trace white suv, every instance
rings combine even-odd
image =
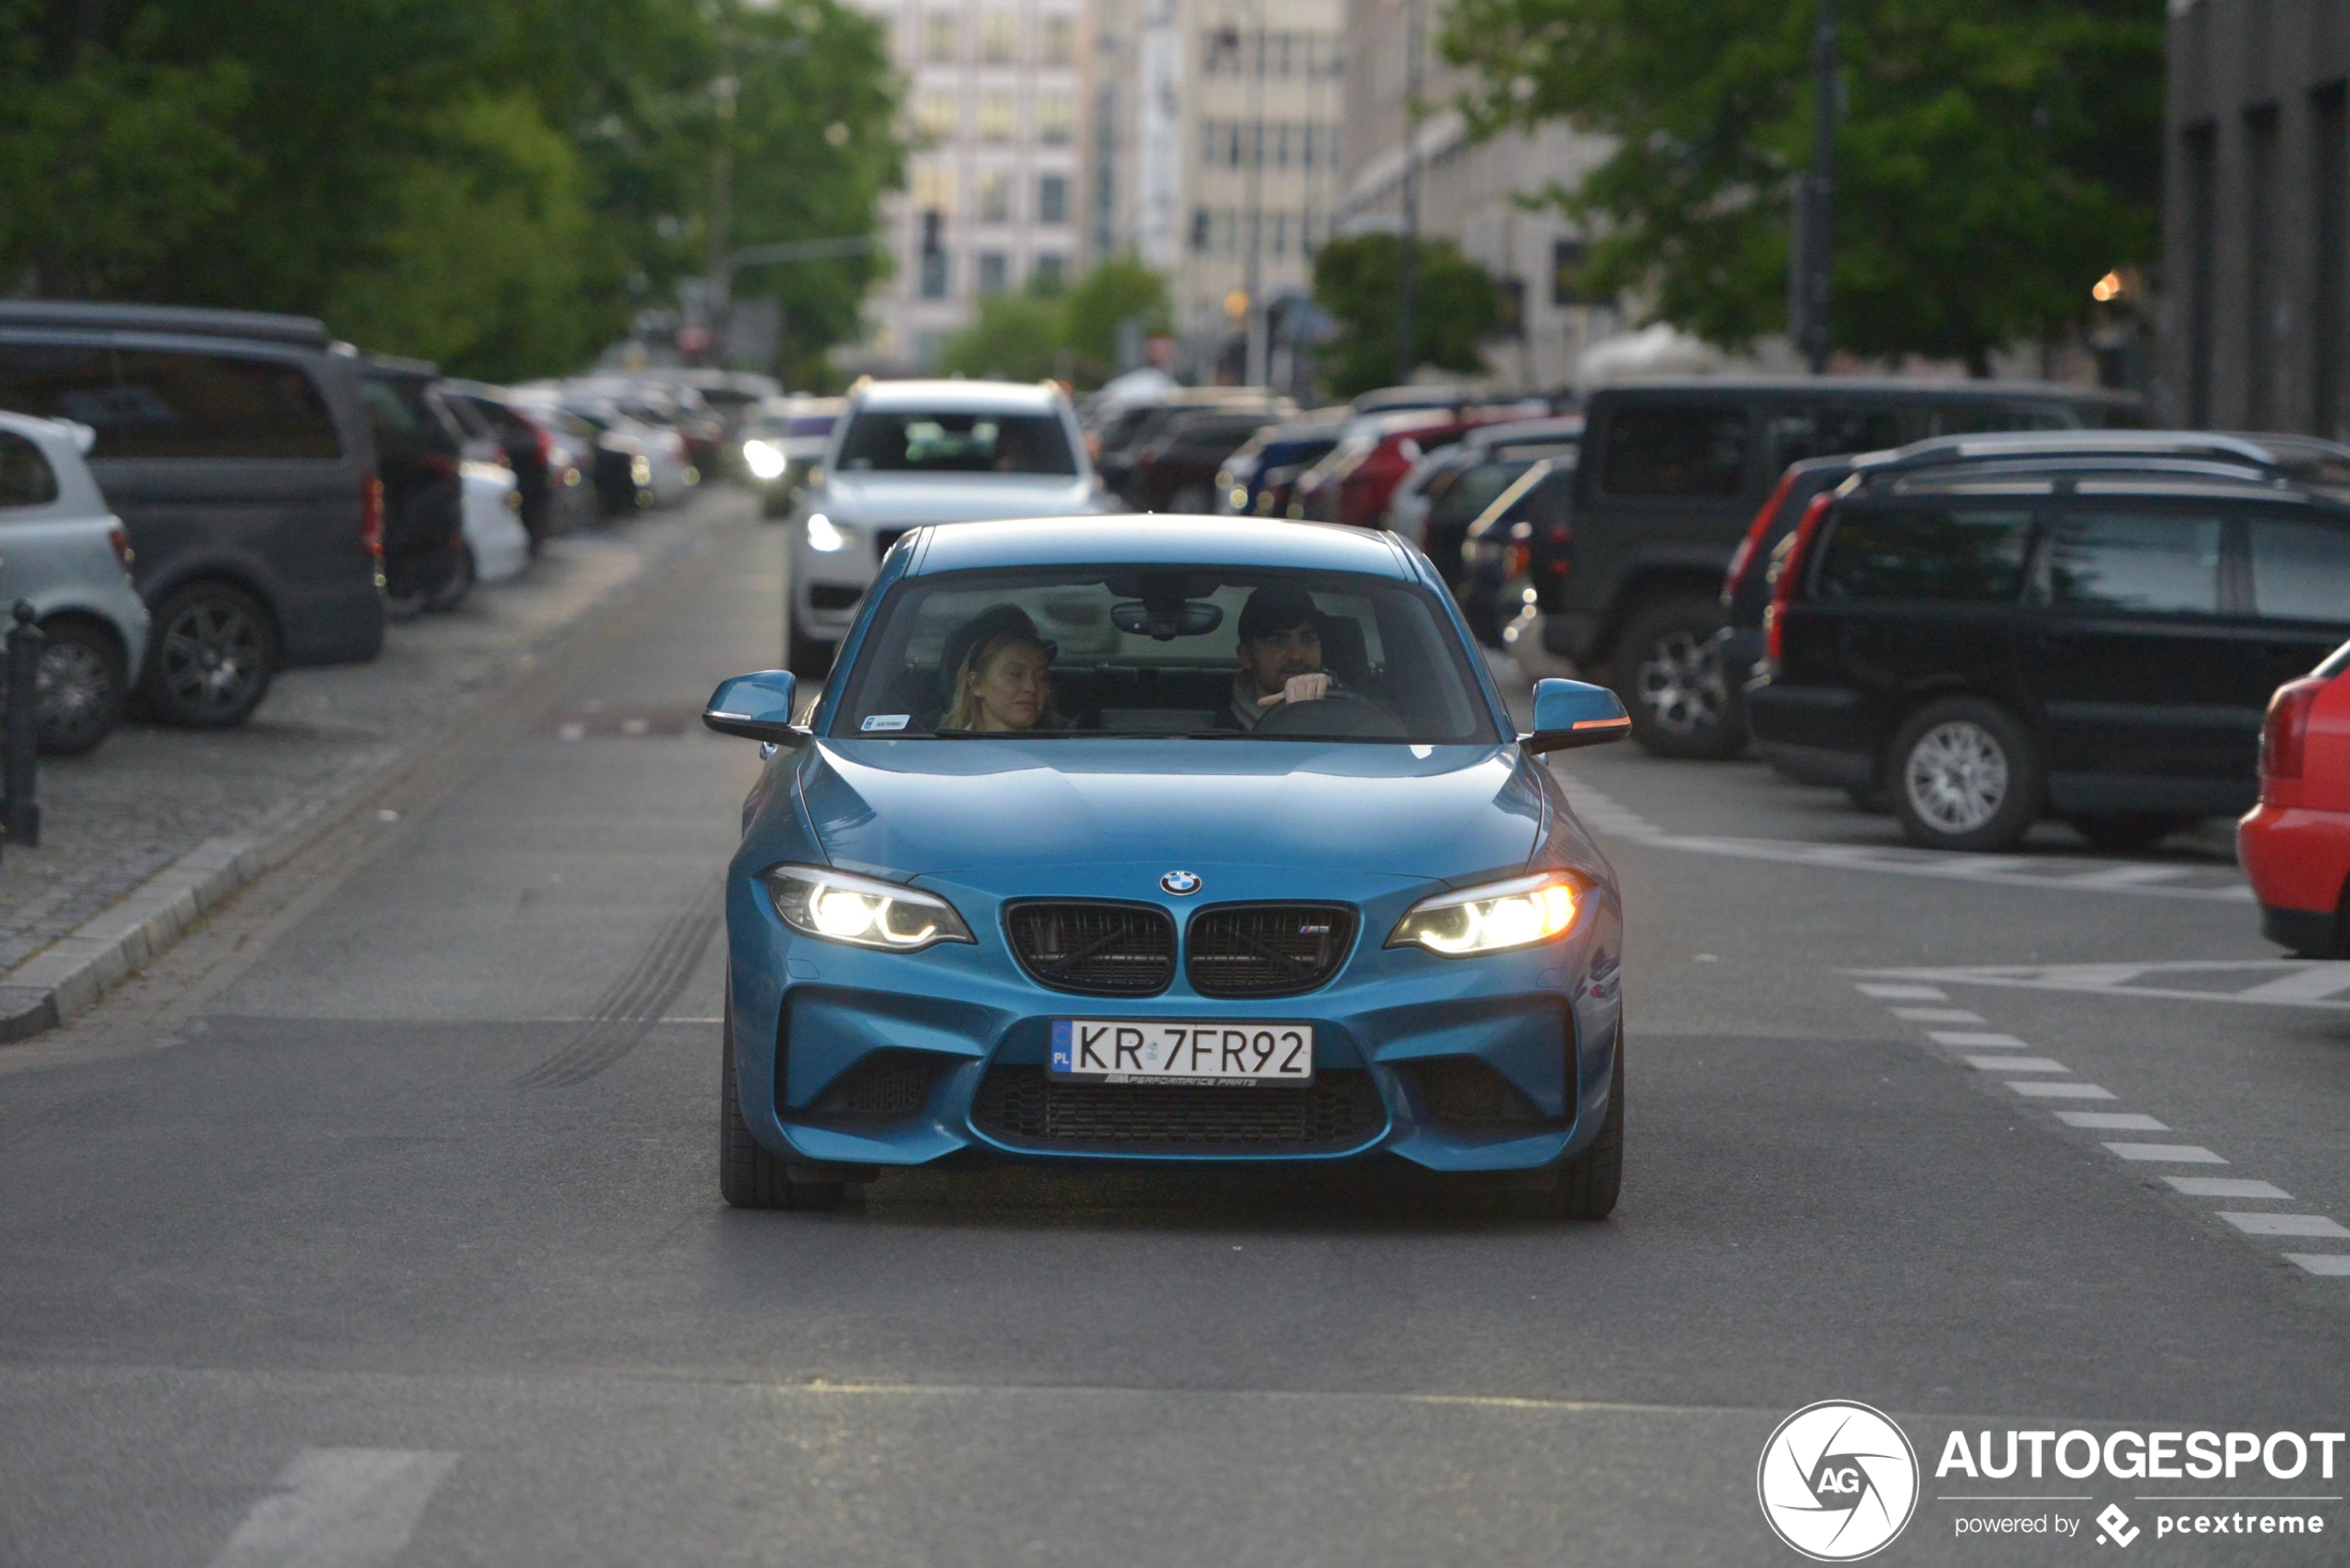
[[[887,549],[909,528],[929,524],[1097,513],[1116,510],[1094,473],[1070,401],[1057,386],[963,380],[863,382],[850,391],[818,470],[800,497],[789,525],[788,661],[796,673],[818,676],[825,672]]]

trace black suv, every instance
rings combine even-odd
[[[2019,458],[2004,462],[1893,461],[1862,472],[1809,510],[1776,567],[1762,671],[1746,694],[1755,743],[1783,772],[1885,797],[1913,844],[1990,851],[2012,846],[2042,815],[2064,817],[2099,848],[2139,848],[2203,816],[2242,812],[2257,797],[2256,755],[2264,708],[2276,686],[2309,670],[2350,631],[2350,488],[2304,481],[2255,452],[2174,456]]]
[[[1598,389],[1586,403],[1587,425],[1568,516],[1531,531],[1532,569],[1547,650],[1566,657],[1618,690],[1633,718],[1636,737],[1659,755],[1709,758],[1734,755],[1744,744],[1744,729],[1714,637],[1724,623],[1718,599],[1725,570],[1757,509],[1790,464],[1808,458],[1890,449],[1945,433],[2144,424],[2138,401],[2120,394],[2037,383],[1925,382],[1890,377],[1791,377],[1656,380]]]
[[[241,724],[260,702],[278,667],[368,660],[379,651],[384,633],[375,452],[362,404],[356,360],[331,346],[325,326],[308,318],[241,312],[0,300],[0,408],[86,425],[96,432],[89,464],[109,506],[123,519],[134,551],[133,575],[153,616],[140,695],[151,714],[167,722],[208,726]]]

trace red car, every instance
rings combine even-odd
[[[2304,957],[2350,957],[2350,644],[2345,644],[2310,675],[2279,688],[2268,708],[2260,749],[2261,801],[2239,824],[2239,855],[2262,909],[2264,934]]]
[[[1537,416],[1551,412],[1548,402],[1536,401],[1454,409],[1420,409],[1364,418],[1353,425],[1335,450],[1300,478],[1287,511],[1292,518],[1341,523],[1366,528],[1383,527],[1388,501],[1398,486],[1426,453],[1458,441],[1468,429],[1479,425]]]

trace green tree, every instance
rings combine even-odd
[[[1064,375],[1068,356],[1066,299],[1031,293],[996,295],[981,299],[974,322],[950,339],[943,351],[940,368],[946,374],[1028,381]]]
[[[1343,399],[1391,382],[1397,360],[1395,313],[1402,241],[1392,234],[1368,234],[1330,241],[1315,257],[1314,295],[1338,326],[1337,334],[1322,352],[1321,372],[1333,395]],[[1503,303],[1490,275],[1448,240],[1423,238],[1416,244],[1414,364],[1475,374],[1486,368],[1481,346],[1502,325]]]
[[[1130,254],[1107,258],[1089,269],[1068,291],[1066,302],[1066,342],[1071,355],[1075,380],[1082,386],[1098,386],[1123,368],[1119,363],[1120,333],[1130,320],[1144,337],[1170,331],[1173,315],[1167,278]]]
[[[1960,358],[1981,372],[1997,346],[2072,327],[2085,313],[2089,285],[2112,266],[2152,259],[2157,244],[2165,21],[2159,7],[2139,0],[1848,0],[1840,9],[1846,114],[1838,129],[1833,327],[1837,347],[1870,356],[1915,352]],[[1464,105],[1480,132],[1561,119],[1615,139],[1618,150],[1578,186],[1543,194],[1596,232],[1586,278],[1598,290],[1630,290],[1658,318],[1733,347],[1784,327],[1792,186],[1808,161],[1812,122],[1809,53],[1817,7],[1777,0],[1454,0],[1441,40],[1448,56],[1473,73]]]

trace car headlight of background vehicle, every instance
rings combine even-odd
[[[806,520],[806,535],[810,547],[816,551],[829,553],[841,549],[847,541],[847,535],[823,512],[811,512]]]
[[[972,943],[973,939],[959,914],[942,898],[898,884],[820,868],[786,865],[772,869],[761,876],[779,916],[795,931],[812,937],[871,948],[909,953],[943,942]]]
[[[1414,906],[1400,920],[1387,946],[1418,945],[1442,957],[1460,957],[1517,949],[1556,939],[1573,924],[1584,890],[1565,872],[1552,871],[1484,884],[1431,897]]]
[[[772,442],[762,438],[754,438],[745,441],[742,449],[745,463],[754,477],[763,481],[771,481],[781,477],[787,469],[787,461],[782,451]]]

